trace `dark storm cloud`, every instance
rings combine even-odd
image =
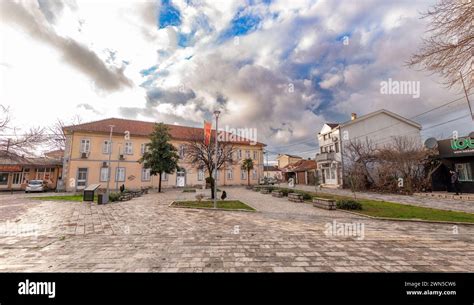
[[[1,19],[5,22],[10,22],[19,26],[33,38],[54,48],[60,52],[67,63],[80,71],[87,76],[93,81],[96,88],[107,91],[114,91],[119,90],[125,87],[132,87],[132,82],[124,74],[123,68],[111,67],[107,67],[97,54],[90,50],[85,46],[72,39],[62,37],[56,34],[50,25],[41,21],[41,14],[35,6],[31,12],[20,4],[10,1],[0,1],[0,13]]]
[[[181,88],[178,88],[170,90],[165,90],[158,88],[154,88],[147,91],[147,106],[155,106],[162,103],[179,104],[186,104],[190,100],[195,99],[196,95],[193,90]]]

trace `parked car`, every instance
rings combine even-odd
[[[25,189],[25,193],[34,192],[43,192],[47,191],[48,188],[46,183],[42,180],[30,180],[27,185]]]
[[[269,184],[273,185],[277,183],[278,183],[277,179],[273,177],[265,177],[260,179],[259,184],[265,185],[269,185]]]

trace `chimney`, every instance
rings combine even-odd
[[[357,119],[357,114],[355,113],[351,113],[351,121]]]

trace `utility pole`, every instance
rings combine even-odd
[[[122,143],[118,143],[118,159],[116,172],[115,181],[116,183],[115,187],[115,191],[118,192],[118,171],[120,167],[121,147]]]
[[[460,71],[460,75],[463,86],[464,91],[466,98],[469,108],[471,116],[471,118],[474,122],[474,112],[473,114],[472,110],[468,96],[467,92],[463,78],[462,74]]]
[[[213,112],[216,118],[216,124],[215,143],[215,172],[214,177],[215,175],[214,182],[214,208],[217,208],[217,178],[218,154],[218,120],[220,113],[221,112],[217,110]]]
[[[108,150],[109,155],[108,158],[108,169],[107,173],[108,175],[107,180],[107,184],[106,197],[105,202],[108,202],[110,189],[109,190],[110,185],[111,171],[111,162],[112,144],[112,136],[114,125],[109,125],[110,129],[109,143],[107,144],[109,145]]]
[[[9,150],[10,144],[11,139],[9,138],[7,140],[7,144],[6,151],[8,154]]]

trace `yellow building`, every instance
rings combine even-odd
[[[118,189],[123,183],[127,189],[137,189],[158,186],[159,177],[150,175],[149,169],[145,169],[138,161],[144,153],[145,145],[150,142],[149,135],[153,132],[154,123],[141,121],[112,118],[73,126],[64,127],[67,141],[64,155],[63,174],[66,191],[79,191],[89,184],[101,184],[100,188],[106,188],[107,184],[109,152],[111,147],[111,166],[110,189]],[[174,125],[168,125],[172,139],[171,143],[176,147],[180,156],[180,171],[164,176],[162,180],[162,187],[174,187],[197,186],[205,185],[205,179],[208,175],[205,171],[186,161],[185,154],[185,144],[197,134],[204,135],[204,129]],[[264,144],[247,140],[240,140],[232,143],[235,148],[235,165],[230,165],[226,168],[218,171],[218,185],[247,185],[247,172],[241,169],[240,160],[251,158],[254,162],[254,170],[250,172],[250,184],[256,184],[263,175],[263,150]],[[111,146],[109,142],[110,125],[114,125]]]
[[[288,165],[299,161],[303,158],[298,156],[286,154],[279,154],[277,158],[277,166],[280,170]]]

